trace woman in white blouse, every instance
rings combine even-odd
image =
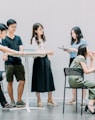
[[[56,106],[57,104],[52,98],[52,91],[56,90],[55,89],[53,78],[53,77],[50,64],[50,60],[48,58],[48,54],[51,54],[52,56],[53,52],[51,51],[47,51],[45,50],[45,46],[46,38],[45,40],[44,30],[43,26],[39,23],[37,23],[33,25],[33,31],[31,41],[32,47],[33,47],[37,50],[39,51],[46,52],[46,55],[42,57],[40,56],[39,56],[35,58],[34,59],[33,67],[32,80],[31,90],[32,92],[36,92],[37,100],[37,106],[39,107],[43,107],[43,104],[41,100],[40,93],[43,92],[48,92],[48,96],[47,105],[49,105]]]

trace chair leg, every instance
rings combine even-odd
[[[63,112],[64,114],[65,106],[65,96],[66,88],[64,86],[64,93],[63,97],[64,95],[63,102]]]
[[[76,113],[77,111],[77,88],[76,90]]]
[[[81,116],[83,112],[83,87],[82,89],[82,96],[81,105],[82,103],[81,108]]]

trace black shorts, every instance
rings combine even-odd
[[[24,66],[22,65],[5,65],[6,75],[6,76],[8,82],[12,82],[13,80],[13,78],[14,74],[17,80],[18,81],[23,80],[21,81],[25,81],[25,73]]]

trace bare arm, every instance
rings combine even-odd
[[[53,55],[55,53],[51,50],[45,50],[44,52],[48,55]]]
[[[24,50],[23,45],[20,45],[19,47],[19,51],[24,52]]]
[[[83,69],[84,73],[88,74],[92,72],[95,72],[94,62],[94,58],[93,55],[88,56],[90,57],[90,66],[88,68],[85,62],[80,62],[81,65]]]
[[[69,48],[67,49],[63,48],[63,50],[69,53],[72,52],[78,52],[78,49],[74,48]]]
[[[3,52],[7,52],[11,53],[18,54],[18,51],[13,50],[7,47],[0,45],[0,50]]]
[[[68,48],[68,52],[78,52],[78,49],[74,48],[70,48],[69,50]]]
[[[20,54],[20,52],[18,51],[16,51],[7,47],[8,46],[4,46],[0,45],[0,50],[5,53],[3,55],[3,59],[4,61],[8,60],[8,55],[16,54]]]

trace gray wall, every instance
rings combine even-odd
[[[45,29],[45,34],[47,39],[48,47],[49,48],[54,50],[54,54],[51,58],[50,56],[52,68],[56,89],[57,90],[53,93],[54,98],[61,100],[63,95],[63,89],[64,81],[63,68],[67,66],[68,66],[69,59],[69,55],[61,50],[58,49],[58,46],[64,45],[68,48],[70,41],[70,31],[72,27],[76,26],[80,26],[83,32],[84,36],[88,43],[89,47],[93,49],[94,51],[95,45],[95,17],[95,13],[94,15],[95,7],[95,0],[7,0],[8,1],[4,0],[0,1],[0,22],[2,22],[6,23],[6,21],[10,18],[11,18],[15,19],[18,23],[17,30],[16,34],[20,35],[22,39],[25,46],[29,46],[30,38],[31,38],[32,28],[33,23],[38,22],[42,23]],[[30,99],[34,99],[35,97],[34,93],[30,93],[30,86],[31,80],[32,66],[33,60],[31,57],[29,60],[29,67],[30,65],[29,72],[29,93]],[[14,83],[14,87],[15,97],[16,99],[17,89],[16,91],[17,85],[15,81]],[[0,61],[1,70],[4,69],[4,68],[2,60],[1,58]],[[71,93],[69,90],[68,93],[67,97],[69,98],[71,97]],[[44,98],[48,97],[46,93],[41,95]],[[93,74],[87,77],[93,79]],[[6,88],[6,82],[4,81],[5,90]],[[2,59],[2,54],[1,57]],[[24,63],[24,58],[23,61]]]

